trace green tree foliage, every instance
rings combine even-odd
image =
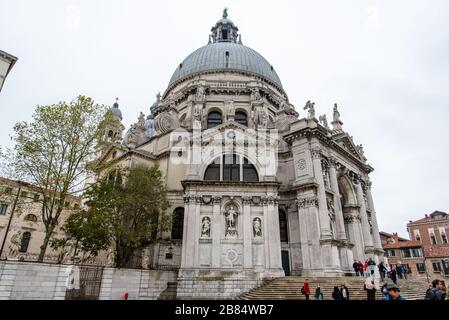
[[[63,228],[68,239],[75,243],[78,249],[96,256],[100,250],[104,250],[110,247],[115,248],[115,259],[117,267],[126,267],[135,252],[142,249],[156,240],[157,232],[169,230],[171,222],[171,215],[164,213],[168,207],[168,201],[166,197],[166,189],[161,172],[157,166],[147,167],[139,165],[126,170],[117,169],[106,176],[98,180],[87,190],[84,196],[88,199],[86,203],[87,209],[73,215],[67,220]]]
[[[37,106],[30,122],[20,122],[15,125],[12,139],[15,143],[14,147],[2,155],[7,162],[8,168],[13,170],[11,177],[29,182],[38,187],[42,196],[42,220],[45,227],[45,236],[41,246],[38,260],[43,261],[50,238],[58,223],[68,195],[77,193],[81,189],[86,172],[86,165],[93,160],[96,153],[101,145],[101,138],[104,134],[104,126],[110,114],[105,106],[97,105],[90,97],[78,96],[75,100],[69,103],[63,102],[51,105]]]

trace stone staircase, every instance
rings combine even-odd
[[[274,279],[259,287],[239,296],[237,299],[246,300],[305,300],[305,296],[301,294],[300,290],[306,278],[297,276],[289,276]],[[367,292],[363,289],[365,278],[360,277],[308,277],[311,290],[311,294],[310,298],[312,299],[317,285],[320,285],[325,300],[332,300],[332,293],[335,285],[339,287],[343,284],[347,286],[349,291],[351,300],[366,300]],[[399,280],[398,284],[401,290],[401,294],[409,300],[416,300],[423,299],[425,292],[428,287],[428,283],[418,280]],[[376,290],[376,299],[381,301],[382,297],[380,290]]]

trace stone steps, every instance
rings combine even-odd
[[[259,287],[239,296],[238,299],[249,300],[305,300],[305,296],[300,291],[301,288],[306,278],[297,276],[290,276],[288,277],[276,278]],[[326,300],[331,300],[334,286],[340,286],[344,283],[348,288],[351,300],[366,300],[368,293],[363,289],[365,278],[357,277],[308,277],[311,290],[311,298],[313,298],[316,286],[320,285],[322,294]],[[398,283],[401,289],[401,294],[409,300],[414,300],[423,299],[426,290],[428,286],[426,282],[415,280],[403,280]],[[380,290],[376,290],[376,299],[380,300],[382,297]]]

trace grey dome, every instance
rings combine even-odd
[[[230,42],[214,42],[198,49],[192,53],[178,66],[170,80],[169,87],[174,83],[189,76],[202,72],[208,71],[225,70],[234,70],[246,72],[260,76],[272,82],[282,89],[281,82],[275,70],[267,60],[254,50],[241,44]],[[229,52],[228,64],[226,66],[226,52]]]
[[[116,101],[113,105],[113,107],[111,109],[112,113],[116,116],[121,120],[122,120],[122,114],[119,108],[119,106],[117,102]]]

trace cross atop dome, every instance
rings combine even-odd
[[[238,33],[239,29],[236,27],[232,21],[228,19],[228,10],[226,7],[223,11],[222,19],[219,20],[211,30],[212,34],[211,32],[209,43],[214,42],[212,43],[221,42],[226,42],[241,43],[241,39]]]

